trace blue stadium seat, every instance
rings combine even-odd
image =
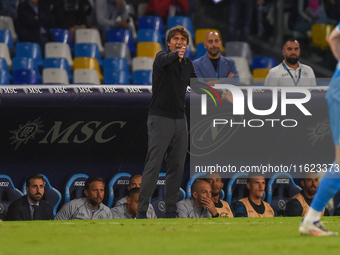
[[[12,77],[9,70],[6,59],[4,58],[0,58],[0,84],[10,84],[12,80]]]
[[[198,172],[200,173],[195,173],[189,180],[186,187],[186,191],[187,197],[191,197],[192,195],[192,186],[195,181],[199,178],[201,177],[202,179],[206,174],[207,173]],[[225,195],[225,194],[224,190],[221,190],[219,198],[222,200],[224,199]]]
[[[277,62],[275,58],[266,56],[255,56],[257,57],[253,57],[252,71],[253,70],[259,68],[272,68],[276,66],[277,64]]]
[[[236,173],[229,181],[227,187],[227,196],[226,200],[230,205],[238,200],[248,196],[249,195],[249,191],[247,187],[247,183],[248,173],[243,173],[239,172],[241,173]]]
[[[42,52],[39,44],[38,43],[26,42],[20,42],[16,44],[15,57],[23,57],[32,58],[36,63],[40,71],[43,67],[43,61]]]
[[[125,71],[130,72],[129,66],[127,61],[125,58],[117,57],[114,57],[110,58],[105,58],[103,62],[104,73],[106,69],[107,70],[110,71],[121,70]]]
[[[123,70],[104,70],[104,84],[113,84],[126,85],[130,85],[131,83],[131,73]]]
[[[137,43],[142,42],[157,42],[161,44],[163,50],[165,50],[164,42],[164,38],[162,36],[159,31],[151,29],[139,29],[137,32]]]
[[[158,218],[165,218],[165,201],[164,197],[165,185],[165,180],[166,174],[164,173],[160,173],[159,176],[157,183],[156,188],[150,201]],[[186,196],[185,192],[181,187],[179,191],[178,201],[180,201],[186,198]]]
[[[133,84],[138,85],[151,85],[152,83],[152,70],[135,70],[137,71],[133,71]]]
[[[10,203],[18,199],[22,196],[23,196],[22,192],[15,188],[15,187],[10,177],[6,175],[2,174],[0,174],[0,183],[3,183],[0,187],[0,219],[3,220],[7,217],[6,216]]]
[[[105,58],[104,61],[103,65],[104,73],[104,84],[130,84],[131,79],[131,75],[129,67],[126,59],[124,58],[120,58],[116,57],[114,58]]]
[[[267,189],[268,191],[267,201],[273,208],[273,209],[277,211],[278,215],[284,215],[284,211],[286,206],[286,204],[290,198],[291,198],[302,190],[298,185],[296,185],[292,177],[289,173],[275,173],[271,179],[269,180]]]
[[[7,45],[10,50],[14,48],[14,43],[11,32],[9,31],[11,30],[5,29],[0,29],[0,42],[7,44]]]
[[[98,46],[96,43],[76,43],[75,46],[74,55],[75,59],[77,57],[86,57],[95,58],[98,60],[98,64],[99,64],[101,68],[103,64],[102,61]]]
[[[54,41],[57,42],[67,43],[69,46],[72,53],[74,50],[74,46],[68,29],[54,28],[55,29],[50,29],[50,31],[52,34],[54,38]]]
[[[129,173],[118,173],[111,179],[108,185],[109,193],[107,205],[110,208],[112,208],[118,200],[126,196],[127,196],[127,188],[129,184],[129,180],[131,176]]]
[[[45,181],[44,185],[45,191],[45,193],[43,197],[43,200],[47,202],[53,209],[53,214],[56,215],[58,207],[60,203],[62,198],[61,194],[57,189],[53,188],[48,179],[45,175],[41,174],[43,177]],[[24,184],[22,190],[24,195],[26,195],[26,180]]]
[[[9,71],[8,71],[4,69],[0,69],[0,84],[3,85],[7,85],[11,84],[12,77]]]
[[[186,28],[190,33],[194,40],[195,38],[195,32],[194,28],[193,23],[190,17],[185,16],[181,16],[175,15],[177,16],[172,16],[167,18],[167,29],[171,29],[173,27],[180,25]]]
[[[84,197],[85,182],[89,177],[88,175],[84,174],[73,174],[67,181],[65,187],[64,203],[66,203],[73,199],[78,198]]]
[[[19,69],[17,70],[13,70],[13,84],[41,84],[41,76],[36,70],[32,69]]]
[[[196,46],[196,58],[199,58],[205,55],[207,51],[207,49],[205,47],[203,42],[199,43]]]
[[[42,78],[38,67],[36,62],[31,58],[27,57],[14,57],[12,60],[12,71],[26,69],[34,69],[38,76],[40,82]]]
[[[72,82],[73,78],[73,76],[70,70],[70,68],[68,64],[68,62],[66,58],[45,58],[44,61],[44,68],[57,68],[64,69],[67,71],[68,77],[70,82]]]
[[[132,57],[136,55],[136,46],[134,42],[132,31],[128,29],[109,29],[107,33],[107,42],[122,42],[127,44],[131,53]]]
[[[163,39],[165,38],[165,33],[164,24],[162,18],[157,16],[143,16],[138,19],[138,29],[150,29],[154,30],[159,31]]]

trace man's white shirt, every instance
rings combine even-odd
[[[275,67],[271,68],[266,78],[264,86],[316,86],[316,81],[314,72],[312,68],[299,62],[298,61],[299,66],[295,71],[292,67],[291,69],[284,61]]]

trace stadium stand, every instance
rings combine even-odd
[[[44,68],[43,70],[42,79],[43,84],[61,84],[65,85],[70,83],[69,80],[69,78],[66,70],[65,69],[55,68]]]
[[[74,72],[74,84],[79,84],[96,85],[101,84],[101,82],[97,71],[93,69],[75,69]]]
[[[58,42],[68,44],[69,47],[72,52],[74,51],[74,44],[73,44],[69,30],[60,28],[53,28],[55,29],[51,29],[50,31],[52,34],[55,42]]]
[[[7,65],[10,71],[12,68],[12,60],[9,49],[7,45],[8,44],[2,43],[0,43],[0,57],[5,59],[7,63]]]
[[[76,71],[76,69],[87,69],[94,70],[97,72],[100,82],[98,84],[102,83],[103,79],[102,73],[100,67],[96,58],[82,57],[78,57],[74,58],[74,71]],[[74,77],[74,83],[76,83],[75,79],[75,75],[73,75]],[[92,79],[91,79],[92,82],[94,80]],[[95,80],[97,79],[95,78],[93,79]],[[80,73],[77,74],[80,75]],[[79,75],[78,78],[80,78]],[[90,76],[89,78],[91,78]]]
[[[130,85],[131,83],[132,76],[129,71],[125,70],[110,70],[104,69],[104,84],[109,84],[126,85]]]
[[[170,29],[175,26],[180,25],[184,27],[190,32],[191,36],[195,41],[195,32],[193,23],[190,17],[184,16],[180,16],[177,15],[173,16],[169,16],[167,19],[167,29]]]
[[[43,58],[41,48],[39,44],[38,43],[26,42],[19,42],[16,44],[15,57],[21,57],[32,58],[34,62],[35,62],[39,69],[40,70],[42,70],[43,66]]]
[[[12,68],[13,72],[16,70],[23,70],[32,69],[36,71],[36,75],[37,75],[40,82],[42,78],[38,67],[37,64],[34,60],[34,59],[27,57],[14,57],[12,60],[12,64],[13,64]]]
[[[252,51],[250,46],[249,43],[236,41],[230,41],[232,42],[227,42],[225,45],[225,51],[226,51],[225,55],[228,57],[242,57],[247,59],[249,65],[251,66],[252,64]]]
[[[151,85],[152,83],[152,70],[136,70],[134,71],[133,72],[133,84],[138,85]]]
[[[259,68],[272,68],[276,66],[277,64],[277,62],[275,58],[267,56],[254,56],[252,62],[252,68],[253,70]]]
[[[160,17],[156,16],[143,16],[138,19],[138,30],[141,29],[151,29],[159,32],[164,40],[165,36],[165,32],[163,20]]]
[[[45,44],[45,58],[63,58],[67,59],[70,70],[73,70],[74,66],[73,56],[72,55],[70,47],[68,44],[66,44],[59,42],[49,42]]]
[[[104,49],[99,32],[97,29],[87,28],[83,28],[81,29],[77,29],[75,33],[75,44],[80,43],[94,43],[98,45],[98,48],[101,55],[102,57],[104,54]]]
[[[64,69],[67,73],[68,80],[72,82],[73,80],[73,76],[72,74],[66,58],[58,57],[52,57],[50,58],[45,58],[44,61],[44,70],[47,68],[55,68]],[[67,84],[69,83],[64,83]]]
[[[127,44],[123,42],[106,42],[104,47],[105,49],[104,58],[116,58],[114,57],[122,58],[126,59],[129,66],[130,67],[131,67],[132,61],[130,50]]]
[[[0,29],[0,42],[3,43],[7,44],[7,45],[10,50],[14,48],[14,42],[12,36],[12,35],[9,29]]]
[[[13,70],[13,84],[41,84],[41,76],[37,70],[31,69],[16,69],[18,70]]]
[[[7,85],[11,84],[12,77],[9,71],[0,68],[0,84],[3,85]]]
[[[107,33],[107,42],[121,42],[127,44],[129,48],[131,55],[131,57],[134,57],[136,54],[136,48],[133,36],[132,31],[127,29],[109,29]]]
[[[152,70],[154,59],[150,57],[134,57],[132,60],[132,71],[141,70]]]
[[[83,57],[96,58],[100,67],[103,65],[101,55],[99,51],[98,45],[95,43],[76,43],[75,46],[74,55],[75,59],[77,57]]]
[[[156,42],[160,44],[161,44],[163,50],[165,50],[164,42],[164,38],[163,37],[160,33],[159,31],[151,29],[138,29],[137,34],[137,43],[142,42]]]
[[[0,16],[0,29],[9,29],[11,33],[14,43],[18,42],[17,41],[17,35],[13,19],[9,16]]]
[[[137,44],[137,57],[148,57],[155,58],[156,54],[160,51],[162,50],[162,45],[156,42],[140,42],[138,43]]]

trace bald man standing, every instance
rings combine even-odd
[[[212,31],[207,33],[205,39],[204,46],[207,50],[207,53],[203,56],[193,61],[194,67],[198,78],[210,78],[219,79],[228,78],[239,78],[239,76],[235,63],[233,59],[222,56],[220,52],[221,51],[222,43],[221,38],[218,32]]]

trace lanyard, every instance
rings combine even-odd
[[[282,62],[283,67],[285,68],[291,77],[296,87],[300,79],[301,75],[301,69],[300,67],[299,74],[297,81],[296,82],[293,76],[288,68],[285,64],[286,63]]]
[[[219,65],[220,59],[217,60],[216,74],[216,78],[219,78]]]

